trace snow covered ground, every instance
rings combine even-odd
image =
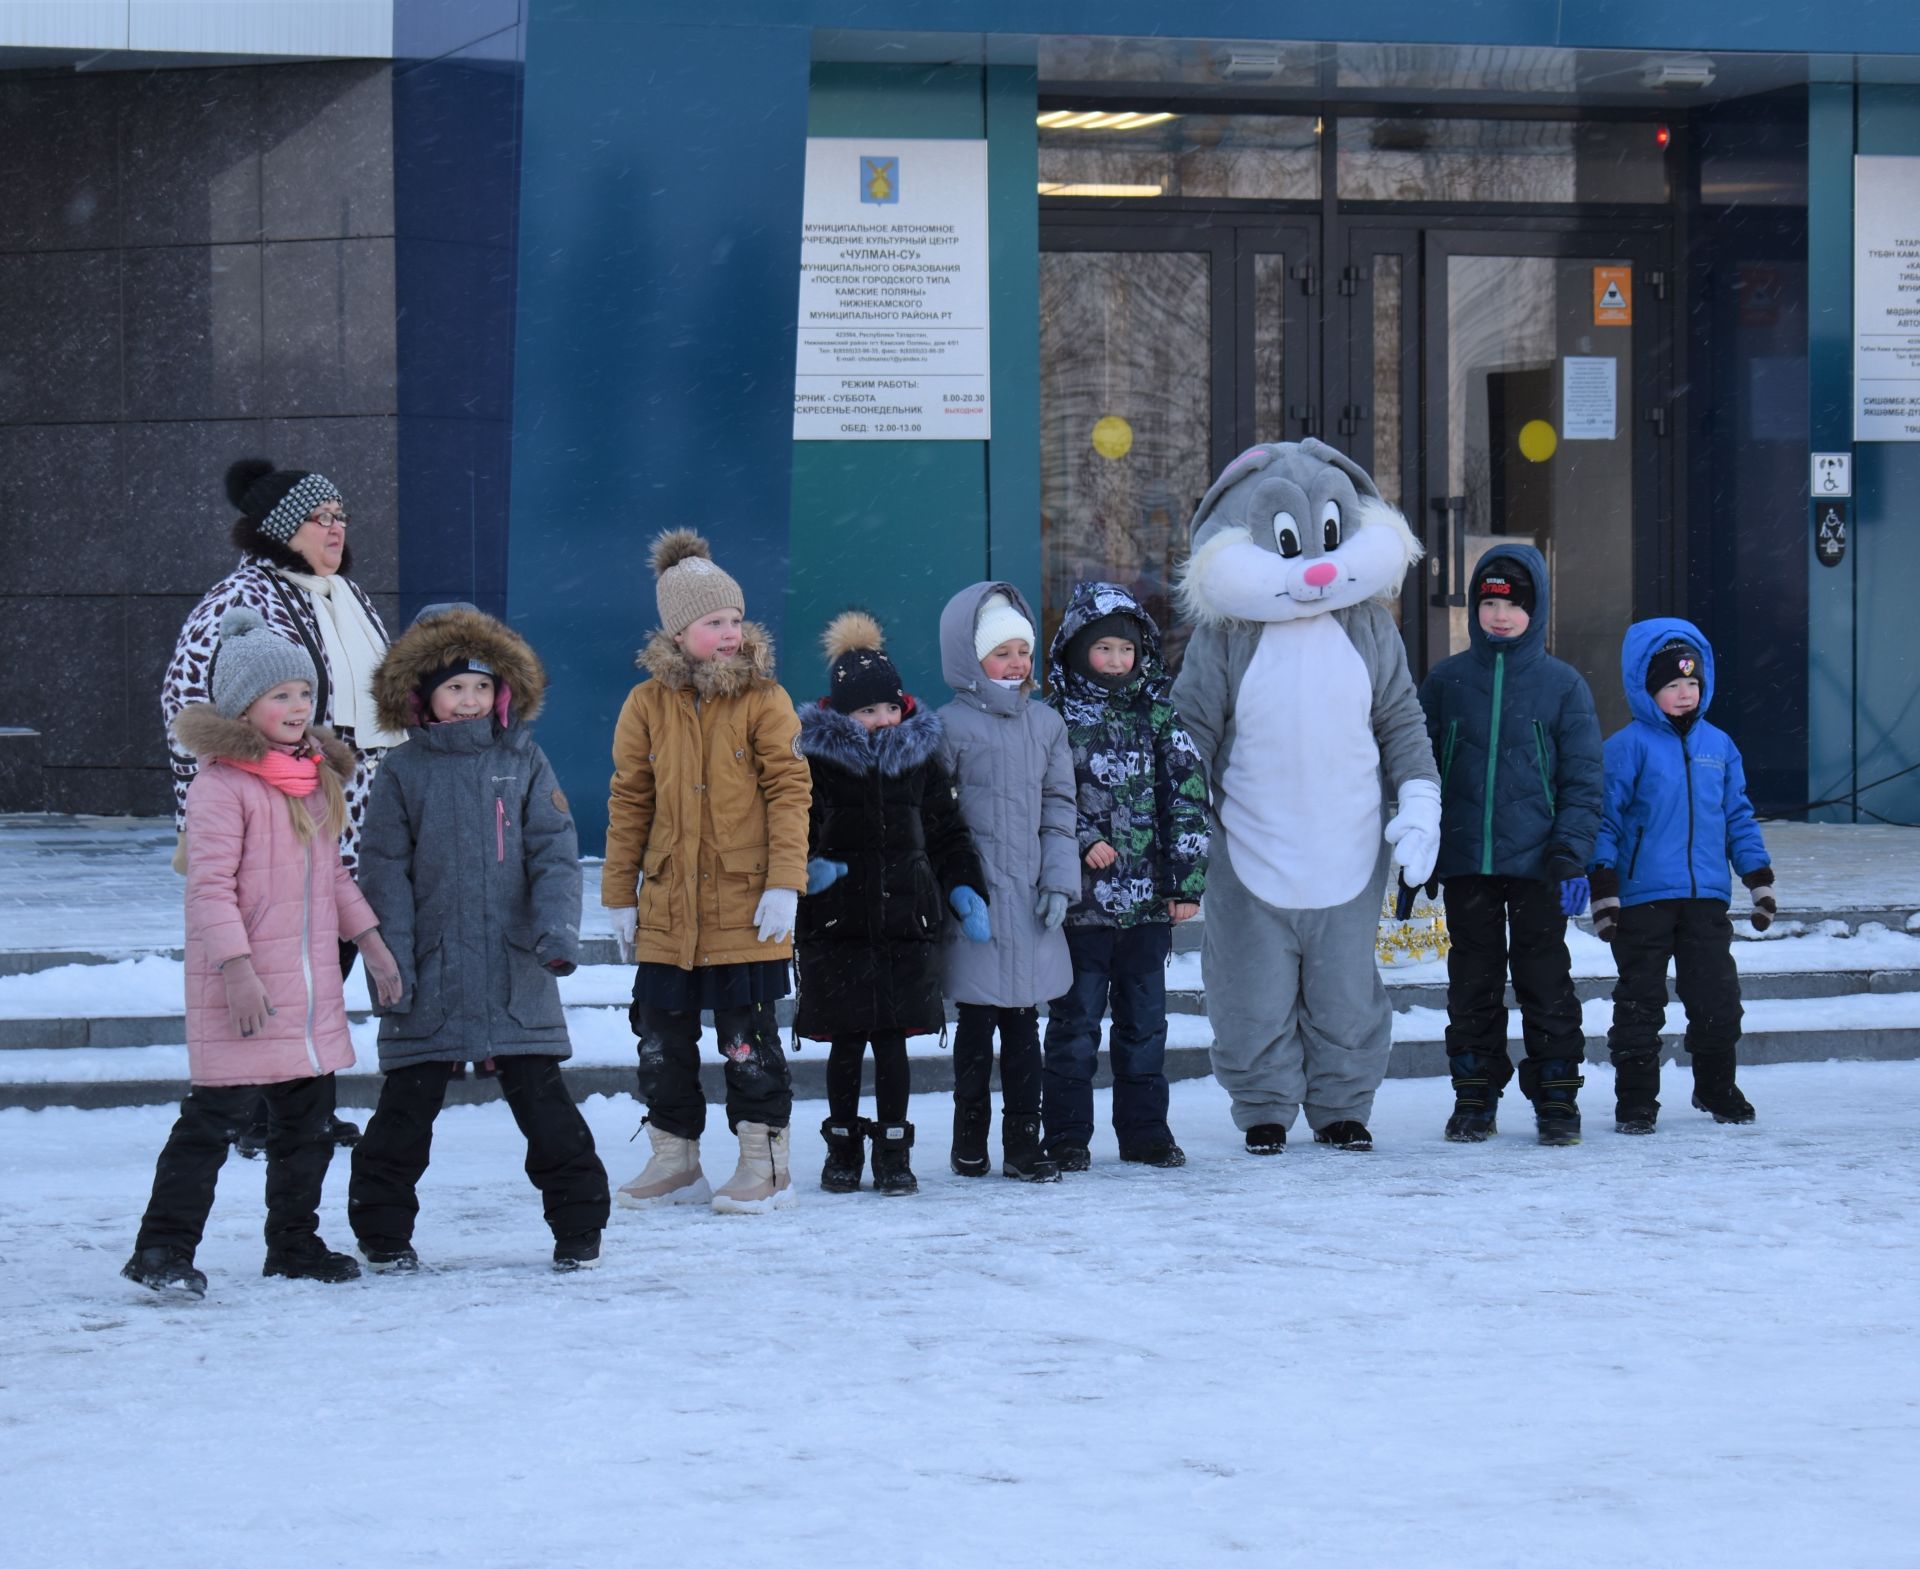
[[[417,1242],[433,1273],[333,1288],[260,1279],[261,1167],[230,1162],[200,1261],[213,1281],[205,1303],[164,1305],[117,1280],[171,1111],[0,1111],[0,1518],[6,1563],[67,1569],[258,1564],[422,1566],[1047,1565],[1913,1565],[1920,1533],[1920,1370],[1911,1339],[1920,1286],[1920,1063],[1786,1065],[1742,1070],[1761,1122],[1729,1130],[1688,1109],[1680,1072],[1656,1138],[1612,1134],[1608,1071],[1589,1069],[1589,1141],[1575,1150],[1540,1150],[1517,1111],[1493,1145],[1452,1147],[1437,1137],[1450,1099],[1443,1081],[1394,1080],[1381,1092],[1371,1157],[1297,1146],[1273,1161],[1244,1156],[1211,1082],[1175,1084],[1172,1119],[1193,1163],[1177,1173],[1119,1167],[1103,1134],[1092,1172],[1047,1189],[947,1175],[942,1099],[922,1099],[918,1198],[820,1195],[817,1103],[795,1113],[800,1207],[773,1217],[617,1213],[598,1272],[559,1278],[503,1106],[450,1107],[441,1122]],[[594,1100],[586,1108],[616,1183],[639,1165],[631,1102]],[[344,1245],[344,1168],[334,1168],[324,1234]],[[710,1171],[732,1169],[719,1118],[705,1143]]]

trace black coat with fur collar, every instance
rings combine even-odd
[[[818,1040],[893,1031],[928,1034],[943,1027],[943,949],[951,890],[964,885],[985,894],[984,876],[957,802],[952,780],[937,756],[942,727],[936,714],[911,706],[901,725],[870,732],[821,701],[802,710],[799,749],[809,762],[813,785],[808,854],[847,863],[848,873],[832,886],[800,901],[796,931],[799,977],[796,1034]]]

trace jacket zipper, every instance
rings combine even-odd
[[[1628,863],[1626,874],[1629,879],[1633,876],[1646,830],[1644,826],[1637,830],[1633,850]]]
[[[1555,797],[1547,766],[1544,727],[1540,721],[1534,720],[1533,725],[1536,750],[1536,757],[1544,792],[1550,812],[1556,810]]]
[[[1483,840],[1482,875],[1493,875],[1493,830],[1498,757],[1499,751],[1504,679],[1504,651],[1495,653],[1492,711],[1485,786],[1485,801],[1483,823]]]
[[[503,800],[496,794],[496,862],[504,862],[504,835],[505,813]]]
[[[1682,735],[1681,739],[1688,808],[1688,827],[1686,851],[1690,885],[1690,897],[1698,898],[1697,876],[1693,859],[1695,823],[1694,791],[1691,770],[1691,761],[1686,737]]]
[[[311,949],[312,893],[313,855],[311,841],[303,846],[305,874],[301,947],[303,976],[306,990],[306,1007],[304,1031],[305,1049],[314,1074],[318,1076],[321,1070],[314,1039],[315,996]]]

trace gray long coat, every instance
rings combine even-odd
[[[1037,1006],[1065,993],[1072,984],[1071,961],[1063,930],[1046,931],[1034,909],[1040,892],[1059,892],[1071,902],[1079,896],[1081,881],[1075,826],[1075,783],[1068,735],[1059,714],[1027,693],[999,687],[986,677],[974,652],[974,634],[982,604],[994,591],[1002,592],[1028,621],[1037,623],[1024,597],[1012,584],[984,581],[960,592],[947,604],[940,621],[941,666],[956,698],[938,711],[944,730],[939,754],[957,786],[961,809],[986,876],[992,939],[986,945],[969,942],[949,922],[945,989],[956,1002],[1017,1008]]]

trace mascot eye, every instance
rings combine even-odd
[[[1294,558],[1302,553],[1298,527],[1291,513],[1281,512],[1275,515],[1273,522],[1276,544],[1280,555],[1284,558]]]
[[[1341,516],[1338,502],[1330,499],[1322,507],[1321,520],[1323,539],[1323,549],[1330,551],[1338,548],[1342,539]]]

